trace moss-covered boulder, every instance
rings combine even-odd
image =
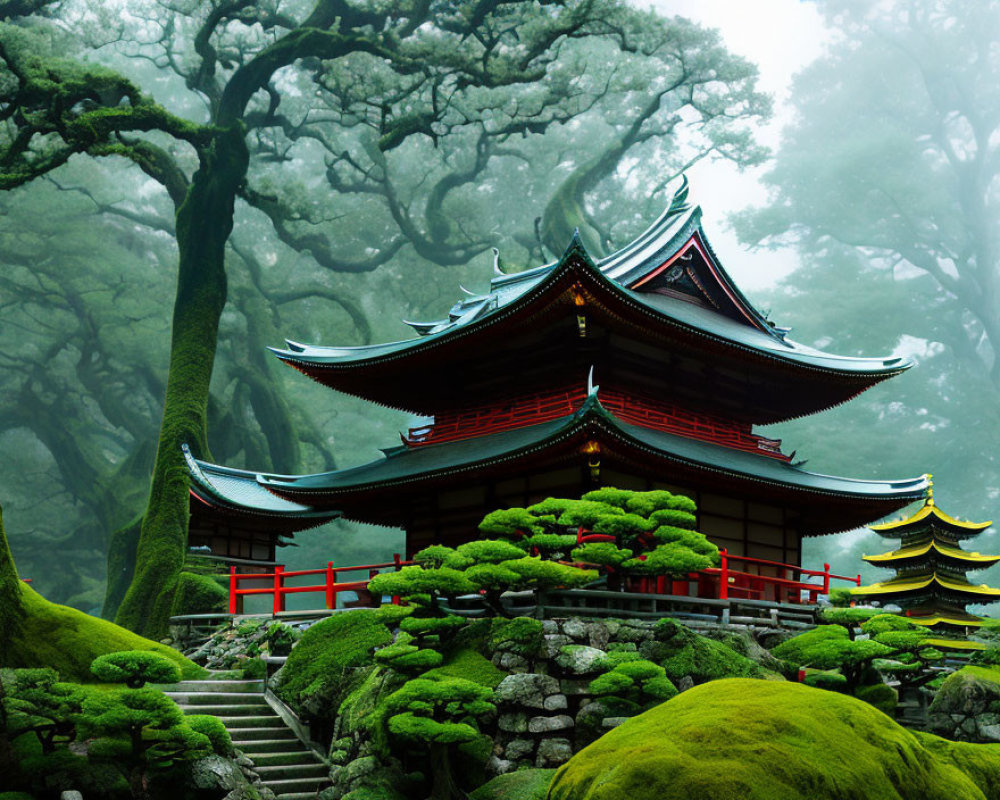
[[[549,789],[548,800],[715,800],[737,798],[744,800],[783,800],[800,797],[821,800],[864,798],[868,800],[987,800],[1000,797],[1000,745],[956,745],[925,734],[918,737],[866,703],[850,697],[791,683],[729,679],[698,686],[619,726],[576,755],[558,771]]]
[[[16,668],[49,667],[54,668],[65,681],[94,682],[94,677],[90,671],[91,663],[100,656],[119,651],[142,651],[158,653],[177,665],[184,679],[197,678],[204,674],[204,670],[168,646],[146,639],[111,622],[91,616],[72,608],[51,603],[25,584],[21,584],[21,599],[23,606],[23,618],[8,647],[0,652],[0,666]]]
[[[977,742],[1000,742],[1000,669],[978,666],[966,666],[946,678],[938,690],[929,709],[929,727],[932,732],[960,741]]]
[[[642,657],[659,664],[665,668],[666,676],[674,682],[690,679],[696,684],[728,677],[763,678],[768,672],[754,661],[721,642],[701,636],[672,619],[662,619],[654,626],[654,638],[641,643],[638,649]]]

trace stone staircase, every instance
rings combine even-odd
[[[230,733],[234,746],[252,760],[263,784],[272,790],[279,800],[314,800],[321,789],[329,785],[328,768],[311,749],[301,742],[293,731],[268,704],[264,697],[264,682],[260,680],[209,680],[186,681],[161,687],[187,714],[210,714],[219,718]]]

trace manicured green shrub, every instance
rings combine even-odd
[[[736,652],[723,643],[700,636],[674,620],[667,618],[658,621],[654,629],[654,640],[640,644],[639,651],[642,656],[663,666],[668,677],[674,682],[688,676],[697,684],[729,677],[762,678],[767,674],[756,662]]]
[[[873,685],[861,686],[856,690],[855,696],[873,706],[889,716],[893,716],[898,700],[898,691],[882,682]]]
[[[224,724],[216,716],[208,715],[190,714],[185,716],[184,720],[189,727],[196,732],[207,737],[214,753],[228,757],[233,755],[234,750],[231,737]]]
[[[377,663],[388,666],[397,671],[415,675],[441,665],[444,659],[440,652],[430,649],[422,649],[414,645],[402,642],[397,642],[374,652],[374,658]]]
[[[177,590],[175,594],[170,612],[172,616],[220,612],[226,611],[228,606],[228,591],[219,580],[210,576],[188,572],[181,572],[178,576]]]
[[[91,663],[91,672],[100,680],[113,683],[124,683],[130,688],[140,688],[147,683],[173,683],[180,680],[181,674],[176,664],[158,654],[144,651],[121,651],[100,656]]]
[[[534,769],[523,769],[497,776],[473,792],[469,796],[470,800],[545,800],[549,785],[556,769]]]
[[[849,607],[853,597],[850,589],[842,588],[832,588],[828,594],[828,598],[831,605],[837,608],[844,608]]]
[[[637,709],[645,709],[665,701],[677,694],[677,689],[667,677],[664,668],[650,661],[639,658],[624,658],[619,656],[618,663],[608,672],[591,681],[589,691],[597,697],[613,695],[636,704]]]
[[[529,617],[518,617],[513,619],[494,619],[490,632],[490,642],[492,650],[506,650],[525,657],[531,658],[540,654],[544,642],[542,625],[540,621]]]
[[[633,553],[632,549],[621,548],[610,542],[588,542],[572,550],[571,556],[574,561],[615,569],[619,567],[626,561],[632,557]]]

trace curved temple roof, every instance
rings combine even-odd
[[[874,531],[884,536],[898,538],[911,532],[907,529],[925,527],[925,521],[935,523],[957,535],[965,537],[974,535],[992,526],[992,521],[980,522],[963,521],[953,517],[940,510],[936,505],[932,497],[928,497],[924,505],[916,512],[908,517],[888,522],[869,526]]]
[[[676,464],[679,468],[711,473],[743,482],[763,484],[812,495],[840,497],[848,501],[881,504],[881,513],[885,513],[885,504],[900,506],[923,496],[927,483],[923,477],[899,481],[862,481],[807,472],[780,460],[622,422],[602,407],[594,390],[576,413],[551,421],[492,435],[417,448],[397,447],[385,451],[385,457],[362,466],[313,475],[289,476],[249,473],[211,465],[188,457],[197,485],[209,484],[216,495],[241,509],[260,508],[262,512],[282,516],[334,516],[338,513],[331,510],[360,492],[464,473],[545,451],[571,439],[587,436],[606,437],[607,442],[617,442],[629,452],[642,452],[655,459]]]
[[[886,581],[850,590],[853,595],[861,596],[894,595],[920,591],[929,588],[949,591],[957,594],[991,598],[1000,597],[1000,588],[992,588],[985,584],[975,585],[963,579],[945,577],[935,572],[928,575],[920,575],[899,577]]]
[[[968,552],[933,539],[923,544],[918,544],[902,548],[898,550],[871,556],[863,556],[864,560],[877,566],[892,567],[901,567],[906,565],[900,562],[921,560],[932,550],[948,559],[952,559],[961,562],[965,568],[975,570],[987,568],[1000,561],[1000,555],[983,555],[977,552]]]
[[[420,336],[414,339],[355,347],[321,347],[288,341],[286,349],[270,348],[279,358],[309,374],[311,370],[346,369],[353,365],[374,364],[416,354],[488,326],[508,315],[511,308],[538,296],[570,266],[588,271],[603,288],[631,305],[638,305],[659,323],[681,329],[766,358],[831,375],[869,376],[872,383],[910,368],[911,363],[899,357],[865,358],[838,356],[810,348],[786,338],[787,330],[771,324],[741,293],[720,264],[701,229],[701,208],[683,205],[687,187],[682,187],[667,210],[635,241],[606,258],[593,261],[576,235],[561,259],[520,273],[494,276],[488,293],[463,299],[452,308],[446,320],[409,323]],[[694,247],[701,256],[707,272],[689,284],[690,294],[702,293],[704,302],[696,303],[674,291],[659,292],[635,291],[659,276],[680,286],[684,276],[672,277],[670,270],[691,257]]]
[[[191,493],[205,505],[240,514],[279,518],[290,524],[282,526],[292,530],[301,530],[321,525],[339,516],[339,512],[320,510],[282,498],[268,491],[257,480],[257,473],[249,472],[212,464],[195,458],[186,444],[182,447],[191,479]]]

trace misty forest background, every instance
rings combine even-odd
[[[401,320],[441,319],[462,291],[487,288],[496,246],[508,272],[534,266],[560,253],[577,225],[593,255],[605,255],[638,235],[669,203],[668,185],[697,164],[717,160],[759,169],[765,189],[728,221],[744,245],[795,253],[794,270],[747,293],[798,341],[845,355],[907,354],[918,367],[823,415],[768,428],[812,470],[863,478],[898,478],[933,471],[940,506],[965,519],[1000,517],[1000,303],[1000,3],[936,0],[816,2],[828,32],[824,50],[792,81],[781,142],[770,149],[756,136],[771,114],[771,99],[757,88],[755,65],[727,51],[718,33],[689,21],[604,0],[547,5],[513,2],[481,24],[474,16],[497,3],[430,3],[431,12],[466,27],[459,44],[425,36],[405,69],[391,68],[364,48],[333,60],[312,54],[276,71],[242,112],[250,166],[236,191],[233,231],[225,246],[225,291],[208,410],[208,456],[228,465],[290,474],[350,466],[376,458],[414,419],[325,389],[277,362],[265,349],[285,340],[349,346],[413,336]],[[135,535],[147,504],[165,394],[179,256],[177,210],[207,149],[177,119],[204,125],[224,111],[226,81],[323,3],[233,0],[103,3],[0,0],[0,352],[0,500],[18,569],[49,599],[99,614],[104,603],[109,551]],[[280,557],[292,569],[381,559],[402,547],[401,533],[337,522],[299,535]],[[804,561],[874,578],[859,556],[888,548],[864,531],[808,540]],[[510,81],[479,75],[460,55],[466,45],[493,52],[515,31],[520,48],[540,42],[547,55],[533,75],[509,66]],[[74,124],[95,110],[133,115],[137,91],[169,113],[156,125],[116,128],[78,146]],[[44,76],[49,68],[90,81],[93,92],[54,115]],[[328,3],[362,23],[371,3]],[[691,196],[711,216],[716,200],[694,182]],[[718,253],[733,272],[744,253],[729,246]],[[992,530],[974,545],[986,553],[1000,546]],[[40,95],[10,99],[29,82]],[[131,90],[100,70],[128,78]]]

